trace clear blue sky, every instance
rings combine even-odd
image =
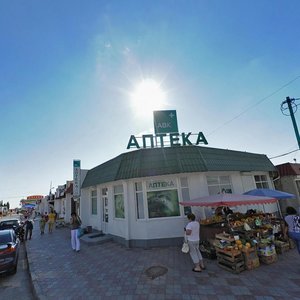
[[[72,159],[81,159],[82,168],[90,169],[124,152],[131,134],[139,135],[144,132],[153,132],[152,110],[138,111],[132,106],[131,94],[142,78],[151,78],[159,82],[166,95],[166,102],[156,109],[176,109],[180,132],[204,132],[210,147],[238,150],[265,154],[271,157],[286,153],[298,148],[290,117],[281,114],[280,105],[286,96],[300,98],[300,30],[298,14],[300,10],[300,2],[296,0],[284,1],[194,0],[154,0],[150,1],[84,0],[2,0],[0,4],[0,58],[1,146],[0,199],[16,207],[20,199],[29,195],[48,193],[51,181],[54,188],[72,179]],[[286,162],[300,162],[300,151],[272,160],[274,165]],[[294,115],[300,128],[300,110]]]

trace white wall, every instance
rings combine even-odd
[[[199,197],[208,195],[208,190],[206,178],[207,175],[229,175],[231,178],[233,193],[241,194],[248,190],[256,188],[255,183],[253,178],[254,174],[263,174],[269,177],[267,172],[263,173],[253,172],[251,174],[242,174],[239,172],[208,172],[206,173],[200,173],[178,174],[164,176],[132,179],[125,181],[112,182],[108,184],[91,188],[82,189],[81,194],[81,215],[84,225],[90,225],[99,230],[102,230],[102,199],[101,190],[104,186],[108,188],[108,199],[109,221],[106,225],[106,232],[123,238],[127,240],[168,238],[179,237],[183,236],[183,229],[188,220],[183,212],[183,207],[180,207],[181,215],[177,217],[159,218],[147,218],[147,206],[145,186],[145,181],[150,180],[172,178],[176,178],[179,201],[182,201],[181,196],[180,177],[188,177],[190,199],[192,200]],[[121,219],[114,218],[114,203],[113,186],[123,184],[124,196],[125,218]],[[144,182],[144,203],[146,218],[138,220],[136,213],[135,193],[134,182]],[[90,190],[97,188],[97,215],[91,215]],[[265,205],[265,212],[272,212],[277,211],[276,204]],[[205,217],[204,209],[193,208],[193,212],[199,217]],[[247,207],[243,207],[241,210],[247,210]],[[207,209],[206,215],[209,212]]]

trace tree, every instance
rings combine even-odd
[[[10,203],[8,201],[6,205],[8,210],[10,209]]]

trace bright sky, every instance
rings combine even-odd
[[[82,169],[90,169],[125,152],[131,134],[153,133],[153,109],[176,109],[179,131],[197,133],[201,130],[207,138],[209,147],[237,150],[266,154],[269,158],[298,149],[291,118],[282,114],[280,106],[287,96],[300,98],[300,28],[297,14],[300,10],[300,2],[296,0],[282,1],[257,0],[251,1],[223,0],[163,0],[142,1],[96,0],[2,0],[0,4],[0,58],[1,146],[0,199],[16,207],[21,199],[30,195],[48,194],[51,182],[54,188],[73,178],[72,159],[80,159]],[[149,92],[134,93],[143,79],[156,83],[164,94],[149,99]],[[274,165],[289,162],[300,161],[300,155],[299,151],[271,160]],[[300,128],[300,110],[294,114]],[[137,105],[137,93],[143,101],[143,105]]]

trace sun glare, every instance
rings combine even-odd
[[[131,100],[133,108],[136,113],[140,114],[155,110],[161,109],[165,106],[166,96],[164,92],[158,83],[152,79],[145,79],[139,84],[131,95]]]

